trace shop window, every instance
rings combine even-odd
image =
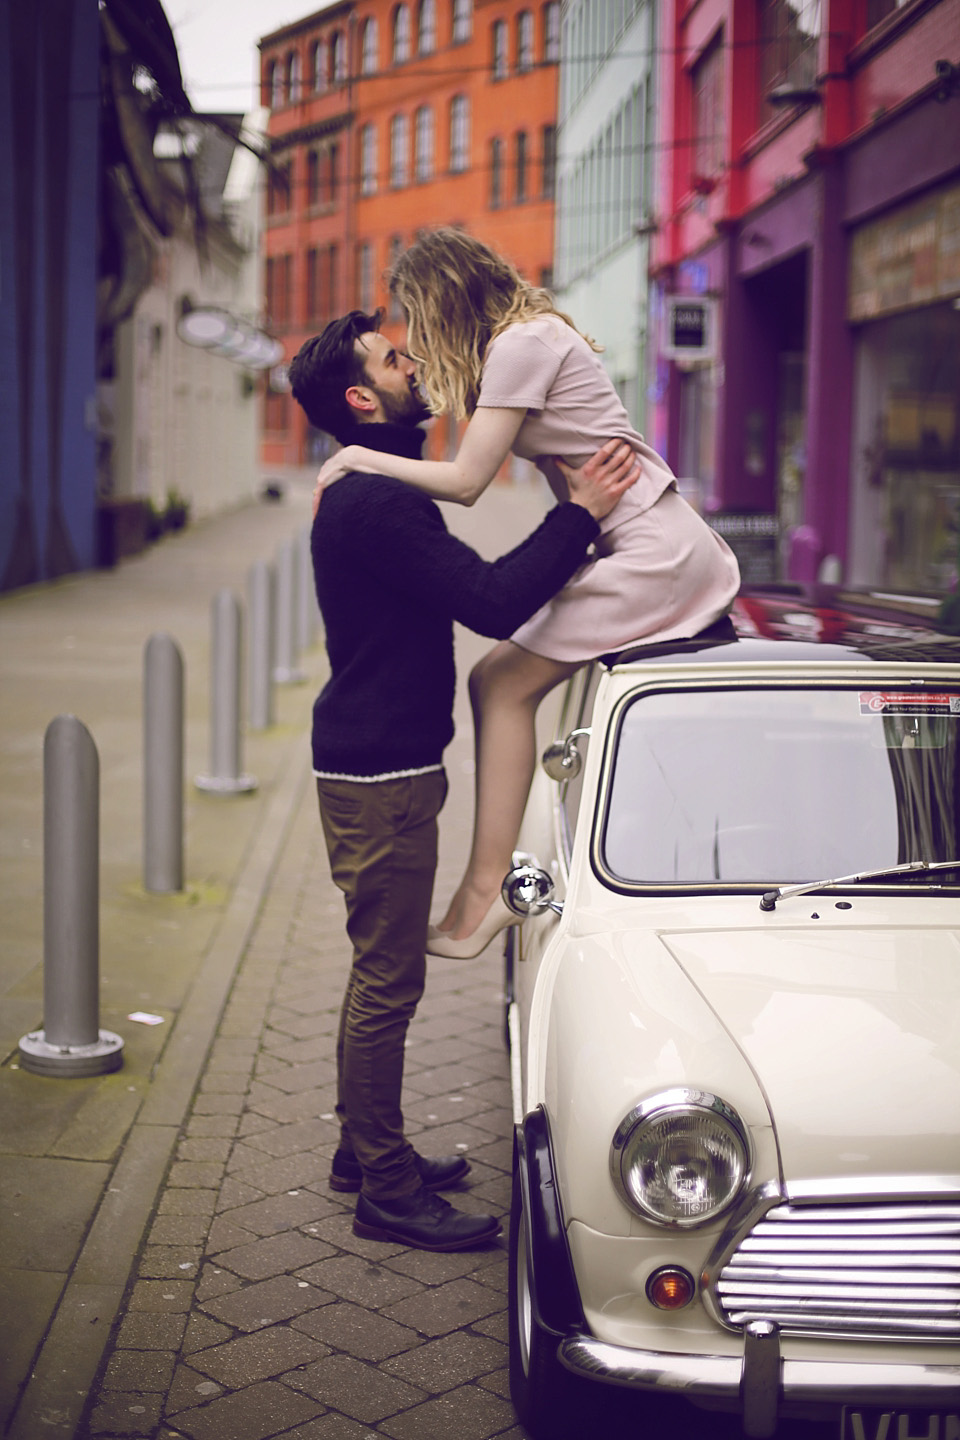
[[[449,168],[452,173],[460,173],[467,170],[469,163],[469,98],[463,94],[452,98],[450,109],[450,155]]]
[[[377,190],[377,139],[375,125],[369,123],[362,128],[360,138],[360,193],[365,196],[372,195]]]
[[[774,113],[767,102],[771,91],[785,88],[797,91],[809,91],[815,88],[818,66],[818,52],[821,29],[821,0],[760,0],[759,13],[760,57],[760,90],[763,112],[760,117],[761,124]]]
[[[526,9],[518,14],[516,23],[517,35],[517,72],[525,73],[533,69],[534,59],[533,14]]]
[[[490,180],[489,203],[491,209],[499,209],[503,204],[504,141],[498,137],[494,137],[490,142]]]
[[[404,187],[408,182],[408,166],[409,138],[408,117],[404,114],[397,114],[392,117],[390,124],[390,158],[389,181],[392,188]]]
[[[430,54],[436,49],[436,7],[435,0],[420,0],[418,16],[417,39],[417,53],[422,56]]]
[[[498,20],[492,25],[492,77],[494,81],[499,81],[508,77],[508,33],[506,21]]]
[[[561,17],[559,0],[548,0],[543,9],[544,61],[548,63],[558,63],[560,59]]]
[[[724,163],[725,135],[723,83],[723,31],[693,66],[690,74],[692,94],[693,128],[694,135],[691,184],[695,190],[704,187],[721,173]]]
[[[414,178],[419,183],[423,183],[430,179],[433,173],[434,153],[434,121],[432,108],[423,105],[416,110],[414,138]]]
[[[364,22],[361,34],[361,74],[366,75],[376,74],[378,67],[378,25],[375,17],[369,17]]]
[[[452,43],[457,44],[466,43],[471,38],[472,28],[472,0],[453,0],[452,13]]]
[[[393,17],[393,34],[392,59],[394,64],[400,64],[406,62],[410,57],[411,33],[409,8],[405,3],[396,7]]]

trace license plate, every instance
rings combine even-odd
[[[840,1440],[960,1440],[960,1411],[946,1412],[915,1409],[904,1411],[881,1408],[856,1408],[846,1407],[842,1410]]]

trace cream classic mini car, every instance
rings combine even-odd
[[[671,1396],[684,1434],[713,1434],[705,1410],[729,1411],[733,1433],[769,1437],[782,1422],[819,1420],[845,1440],[959,1440],[960,1422],[960,641],[892,611],[886,598],[784,588],[739,598],[733,617],[694,641],[640,648],[582,670],[567,687],[555,737],[536,780],[505,899],[525,921],[507,934],[507,980],[516,1145],[511,1234],[511,1392],[521,1420],[535,1440],[592,1433],[583,1411],[602,1383],[634,1392],[627,1402],[638,1423]]]

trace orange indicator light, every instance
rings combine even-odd
[[[692,1275],[678,1267],[665,1267],[652,1273],[647,1282],[646,1289],[647,1297],[653,1305],[662,1310],[676,1310],[685,1306],[693,1299],[696,1287]]]

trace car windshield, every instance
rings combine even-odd
[[[660,691],[640,694],[622,711],[601,835],[600,862],[611,879],[633,885],[791,884],[918,860],[950,860],[960,855],[960,774],[958,768],[959,689],[757,688]],[[918,884],[958,885],[960,871],[919,876]]]

